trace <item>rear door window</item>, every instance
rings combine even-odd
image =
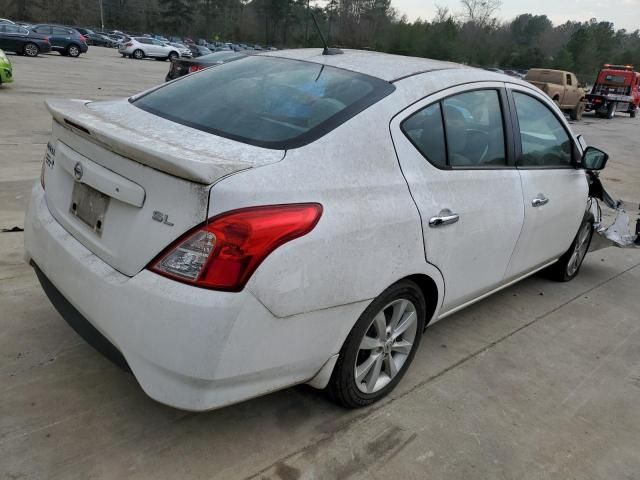
[[[181,124],[217,135],[266,148],[285,149],[302,146],[324,135],[393,91],[395,87],[388,82],[367,75],[310,62],[272,57],[256,56],[242,59],[202,71],[166,85],[143,96],[131,100],[134,105],[146,111]]]
[[[506,167],[505,135],[499,91],[492,89],[465,92],[448,97],[415,113],[403,122],[401,126],[403,132],[430,163],[439,168],[460,167],[482,168]]]

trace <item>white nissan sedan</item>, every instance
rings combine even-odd
[[[590,243],[594,222],[589,210],[589,171],[603,168],[608,156],[579,142],[556,105],[535,87],[508,76],[439,61],[348,50],[339,55],[324,55],[319,48],[259,54],[195,73],[133,97],[117,101],[51,100],[46,103],[53,116],[53,130],[43,161],[41,181],[34,186],[25,220],[25,252],[50,300],[66,321],[98,350],[131,371],[150,397],[177,408],[198,411],[219,407],[304,382],[327,392],[347,408],[368,405],[392,391],[410,366],[426,326],[542,269],[559,282],[575,278]]]

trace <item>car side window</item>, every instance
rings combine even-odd
[[[566,167],[572,165],[572,143],[568,134],[552,111],[540,101],[529,95],[517,92],[513,92],[519,126],[522,149],[522,155],[518,162],[518,166],[551,167]]]
[[[566,83],[568,86],[572,86],[572,79],[570,74],[566,74]]]
[[[66,29],[58,27],[52,27],[52,34],[55,35],[68,35],[69,33]]]
[[[403,122],[401,128],[405,134],[413,144],[428,161],[438,167],[445,168],[447,163],[444,129],[442,119],[440,103],[436,103],[417,112]]]
[[[446,98],[442,101],[442,105],[447,143],[449,165],[455,167],[506,166],[505,141],[501,106],[498,90],[478,90],[463,93]]]
[[[51,33],[51,28],[47,26],[42,26],[34,29],[35,32],[41,34],[47,34]]]

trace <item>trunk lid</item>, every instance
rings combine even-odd
[[[124,101],[94,103],[68,100],[46,102],[54,118],[51,139],[47,147],[44,170],[45,194],[49,210],[56,220],[84,246],[115,269],[128,276],[135,275],[166,247],[183,233],[206,220],[210,187],[216,180],[236,172],[281,160],[285,152],[247,145],[182,126],[143,111]]]

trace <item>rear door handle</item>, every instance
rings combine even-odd
[[[550,201],[549,200],[545,195],[540,193],[532,200],[532,206],[534,207],[538,207],[546,204]]]
[[[451,224],[456,223],[459,219],[459,215],[455,213],[448,209],[442,209],[438,215],[430,218],[429,221],[429,226],[432,228]]]

